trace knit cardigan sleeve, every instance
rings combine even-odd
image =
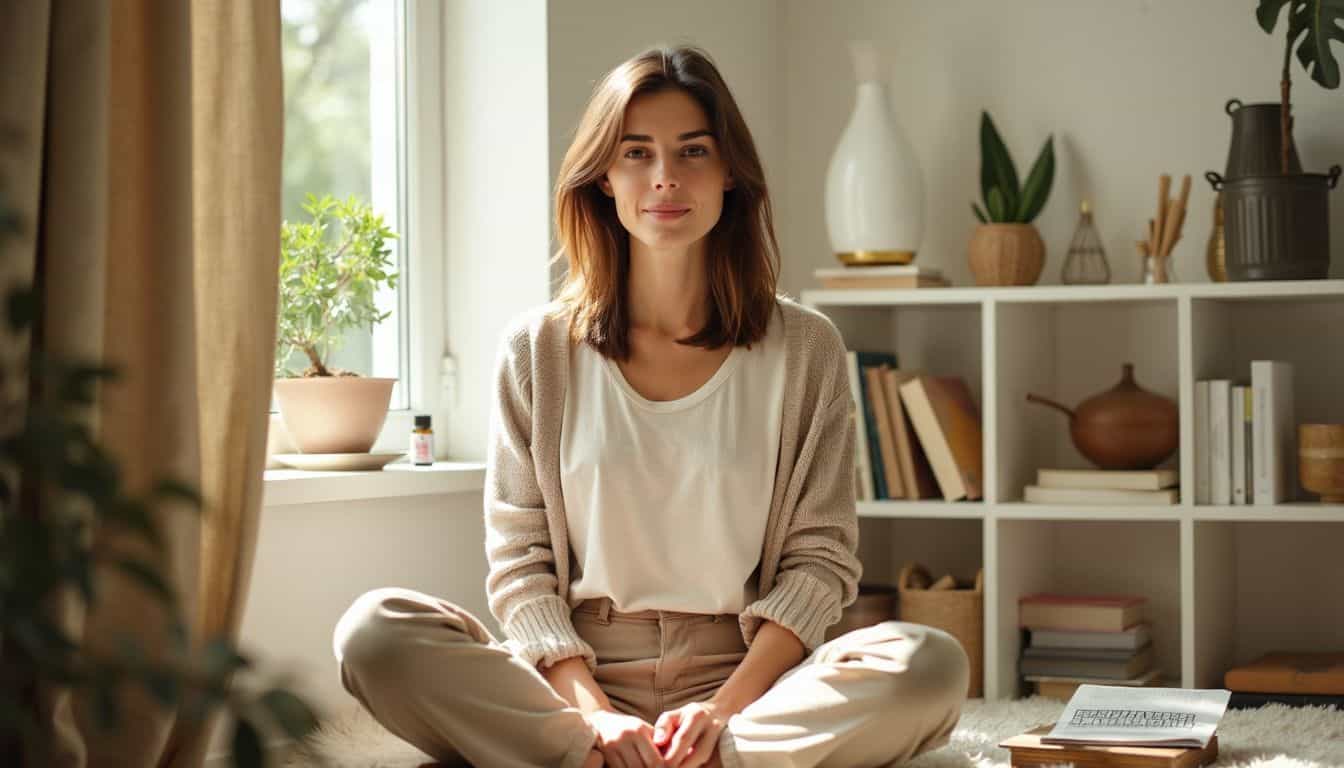
[[[534,349],[527,324],[506,331],[498,351],[495,381],[498,388],[490,419],[484,501],[487,568],[486,589],[489,610],[500,623],[511,650],[532,665],[544,668],[569,657],[582,656],[591,671],[597,669],[594,649],[578,635],[571,620],[569,604],[559,596],[553,549],[546,514],[546,503],[540,487],[532,452],[533,426],[532,374]]]
[[[769,620],[794,632],[809,653],[823,643],[826,629],[840,620],[842,609],[855,601],[863,566],[857,556],[858,526],[854,482],[855,405],[848,389],[844,344],[838,332],[828,321],[814,321],[811,329],[816,336],[803,346],[813,352],[806,375],[819,381],[804,404],[806,430],[797,454],[790,485],[797,488],[792,516],[788,516],[777,576],[770,591],[746,607],[738,619],[749,646],[763,620]]]

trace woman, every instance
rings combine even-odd
[[[860,571],[853,483],[853,421],[842,340],[829,320],[776,294],[777,250],[763,172],[749,132],[718,70],[699,49],[651,49],[616,68],[598,85],[560,170],[556,193],[557,230],[570,270],[559,300],[517,318],[500,345],[485,494],[488,602],[509,640],[500,644],[470,613],[445,600],[407,590],[379,589],[360,598],[337,625],[336,648],[344,684],[386,727],[438,759],[460,754],[479,766],[869,766],[902,760],[947,742],[967,690],[967,656],[948,634],[923,626],[890,621],[824,642],[824,633],[855,598]]]

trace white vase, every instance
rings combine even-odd
[[[830,160],[825,187],[825,215],[831,245],[838,258],[845,264],[900,264],[912,262],[922,240],[924,212],[922,175],[914,151],[893,116],[886,88],[881,79],[882,70],[875,46],[869,41],[855,41],[850,46],[858,85],[854,110]]]

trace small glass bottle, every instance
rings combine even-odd
[[[1110,282],[1110,271],[1105,252],[1094,226],[1089,204],[1085,199],[1081,204],[1080,218],[1067,253],[1067,257],[1061,273],[1061,279],[1063,284],[1105,284]]]
[[[415,420],[415,426],[412,431],[411,442],[412,461],[415,466],[428,466],[434,464],[433,434],[430,415],[416,415]]]

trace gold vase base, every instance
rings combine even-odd
[[[909,264],[915,259],[915,251],[883,250],[860,250],[860,251],[836,253],[837,259],[846,266],[897,265]]]

